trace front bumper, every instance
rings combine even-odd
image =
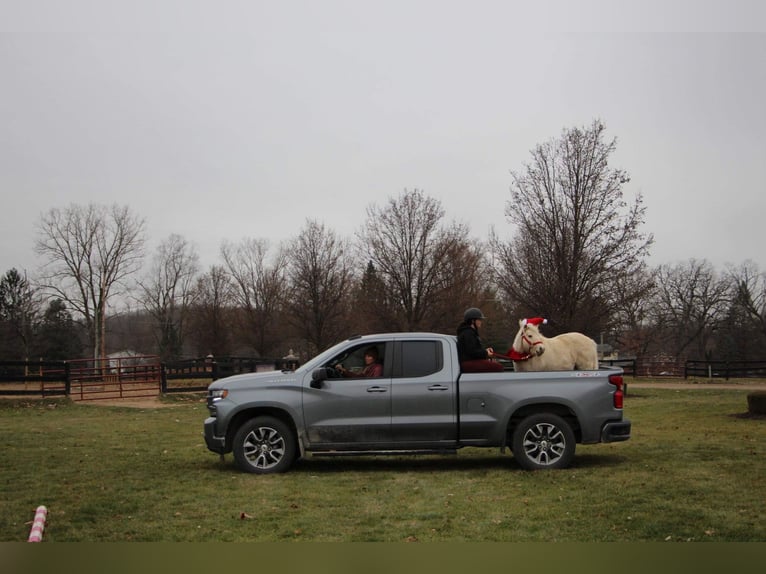
[[[601,437],[601,442],[607,443],[610,442],[617,442],[629,440],[631,436],[631,421],[626,419],[621,421],[606,422],[602,428]]]
[[[217,419],[214,417],[208,417],[204,422],[204,436],[207,448],[211,451],[220,454],[225,454],[227,451],[225,436],[216,436],[216,423]]]

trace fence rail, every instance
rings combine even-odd
[[[231,357],[192,359],[162,364],[155,356],[120,359],[59,361],[0,361],[0,396],[67,396],[77,400],[155,396],[159,394],[206,391],[211,382],[235,374],[276,370],[294,370],[300,365],[296,359],[288,358],[275,359],[271,358]],[[621,366],[626,376],[641,377],[658,377],[753,378],[766,378],[766,361],[699,361],[695,360],[630,358],[601,360],[600,365]]]
[[[156,396],[160,394],[205,391],[211,382],[235,374],[276,370],[294,370],[300,365],[296,359],[225,357],[214,359],[194,359],[162,364],[157,356],[145,356],[120,359],[57,361],[0,361],[0,396],[67,396],[75,400],[89,400]]]
[[[684,374],[684,378],[691,376],[695,376],[709,378],[724,378],[727,380],[730,378],[766,378],[766,361],[704,361],[688,360],[685,365]]]
[[[295,370],[300,364],[297,359],[289,358],[278,358],[221,357],[214,359],[192,359],[162,364],[162,380],[161,393],[205,391],[210,383],[221,378],[237,374],[278,370]],[[193,384],[197,380],[206,380],[204,384]]]
[[[0,366],[0,395],[19,396],[29,395],[52,396],[69,394],[67,364],[63,361],[1,361]]]
[[[609,366],[622,367],[624,376],[636,376],[636,359],[603,359],[599,360],[599,364],[603,366]]]

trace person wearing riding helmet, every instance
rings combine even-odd
[[[457,328],[457,347],[461,370],[465,372],[497,372],[505,370],[503,365],[496,361],[489,360],[494,355],[492,347],[484,348],[479,335],[479,329],[486,318],[479,308],[468,308],[464,314],[464,319]]]

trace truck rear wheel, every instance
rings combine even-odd
[[[246,472],[261,474],[277,473],[284,472],[289,469],[296,457],[296,437],[290,426],[275,417],[261,416],[252,419],[244,423],[236,432],[233,442],[233,456],[239,468]]]
[[[573,459],[575,451],[575,436],[570,425],[562,417],[549,413],[539,413],[524,418],[517,426],[513,434],[511,448],[515,459],[525,470],[556,469],[568,467]]]

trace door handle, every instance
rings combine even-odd
[[[430,391],[444,391],[449,390],[449,387],[440,384],[436,384],[428,387],[429,392]]]
[[[370,393],[382,393],[387,392],[387,388],[378,386],[375,386],[367,388],[367,392]]]

